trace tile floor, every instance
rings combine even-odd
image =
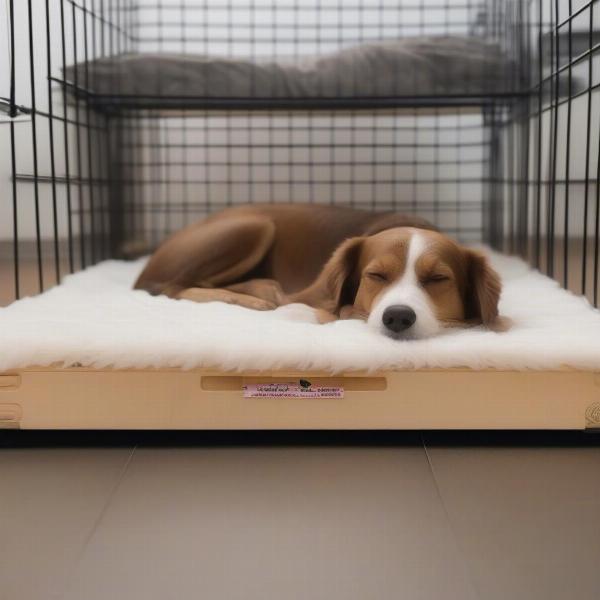
[[[456,600],[597,600],[600,596],[600,436],[572,436],[561,434],[328,434],[212,435],[199,433],[179,434],[32,433],[0,431],[0,600],[164,600],[190,598],[205,600]],[[0,265],[0,307],[12,301],[12,277],[6,263]],[[36,292],[35,268],[23,272],[26,293]]]
[[[600,595],[600,436],[575,437],[575,443],[559,443],[563,434],[547,435],[491,435],[382,434],[358,435],[347,434],[228,436],[192,434],[134,434],[39,434],[4,432],[0,449],[0,600],[67,600],[204,598],[212,600],[255,599],[365,600],[369,599],[596,600]]]

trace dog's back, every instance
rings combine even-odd
[[[275,280],[286,294],[297,292],[310,284],[317,276],[336,248],[346,239],[357,236],[370,235],[394,227],[412,226],[427,229],[435,229],[430,223],[417,217],[388,213],[377,213],[346,207],[311,204],[254,204],[228,208],[191,225],[169,237],[154,253],[134,287],[156,293],[176,294],[182,288],[223,286],[256,279]]]
[[[345,239],[362,235],[370,235],[392,227],[408,226],[434,230],[434,226],[425,220],[417,217],[390,213],[378,213],[347,207],[313,204],[258,204],[235,207],[217,213],[204,222],[209,222],[224,219],[263,217],[270,219],[275,224],[275,236],[271,249],[250,276],[276,279],[287,293],[295,292],[309,285],[315,278],[334,251]]]

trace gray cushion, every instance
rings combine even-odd
[[[401,40],[362,44],[329,54],[292,60],[250,60],[197,55],[167,54],[126,54],[90,61],[87,66],[88,88],[98,94],[171,97],[282,98],[427,96],[442,95],[480,95],[507,91],[509,63],[497,45],[475,37],[412,37]],[[67,69],[67,78],[73,82],[77,75],[78,87],[85,87],[86,67],[83,63]]]

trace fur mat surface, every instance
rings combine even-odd
[[[153,297],[145,292],[130,289],[146,259],[133,262],[107,261],[65,278],[64,283],[38,296],[20,300],[0,310],[0,370],[31,366],[68,365],[79,363],[84,366],[126,368],[213,367],[225,370],[266,370],[284,368],[327,371],[469,367],[475,369],[554,369],[566,366],[587,369],[600,369],[600,312],[591,307],[586,300],[560,288],[556,282],[532,270],[519,259],[490,253],[491,260],[504,282],[499,312],[513,321],[509,331],[497,333],[478,328],[448,330],[438,337],[416,341],[394,341],[372,331],[361,321],[347,320],[321,325],[297,321],[289,312],[258,312],[217,302],[204,304]]]

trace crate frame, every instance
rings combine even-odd
[[[0,428],[20,429],[266,430],[446,430],[450,429],[509,430],[529,429],[552,430],[600,430],[600,372],[567,369],[550,371],[514,371],[455,369],[404,370],[373,373],[349,372],[339,374],[299,371],[281,371],[234,373],[207,369],[183,371],[176,369],[100,369],[74,367],[70,368],[32,368],[0,374]],[[286,382],[306,377],[320,384],[345,387],[345,398],[324,399],[282,398],[243,398],[243,383]]]

